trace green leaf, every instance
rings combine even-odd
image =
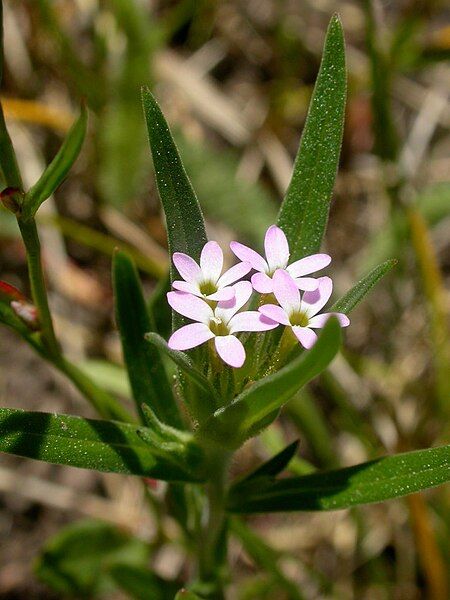
[[[197,368],[189,356],[183,352],[170,349],[166,341],[156,333],[151,332],[146,334],[145,339],[159,350],[169,356],[174,363],[181,369],[186,376],[190,378],[201,391],[206,393],[215,398],[217,398],[217,394],[214,388],[209,381]]]
[[[278,224],[286,234],[290,245],[291,259],[295,260],[318,251],[324,234],[328,217],[330,200],[338,165],[343,132],[346,94],[346,74],[344,41],[342,27],[338,17],[334,16],[331,20],[326,36],[322,61],[314,90],[294,167],[293,175],[278,217]]]
[[[128,564],[119,564],[113,564],[109,571],[110,575],[118,586],[132,598],[135,600],[172,600],[178,589],[178,584],[164,579],[155,574],[146,567]]]
[[[347,468],[298,477],[269,481],[260,480],[236,485],[231,491],[228,506],[231,512],[246,513],[288,511],[313,511],[336,510],[358,505],[379,502],[421,491],[450,481],[450,445],[385,457]]]
[[[45,543],[42,553],[35,564],[35,572],[41,581],[60,594],[70,594],[80,598],[91,597],[101,594],[110,595],[114,587],[108,573],[118,561],[122,569],[127,568],[132,569],[143,568],[149,557],[149,549],[148,545],[110,524],[94,520],[83,520],[66,527],[50,540]]]
[[[147,404],[156,414],[160,420],[176,427],[183,427],[182,421],[158,349],[148,344],[145,339],[144,335],[152,329],[138,274],[133,262],[130,257],[123,252],[117,252],[114,257],[113,264],[113,281],[116,309],[116,320],[120,332],[125,362],[135,402],[138,410],[142,417],[142,404]]]
[[[111,472],[135,475],[171,481],[203,481],[202,456],[198,447],[191,442],[186,444],[184,448],[178,446],[176,451],[168,450],[163,446],[157,451],[150,447],[143,439],[142,435],[155,436],[150,429],[112,421],[85,419],[80,417],[2,408],[0,412],[0,451],[16,455],[53,463],[106,472]]]
[[[378,282],[397,262],[394,258],[385,262],[373,269],[331,307],[330,311],[341,312],[348,315],[355,307]]]
[[[299,442],[297,439],[282,450],[255,470],[245,477],[245,481],[261,477],[274,477],[284,470],[294,456],[298,448]]]
[[[216,411],[199,429],[197,435],[201,438],[214,442],[224,446],[235,447],[242,443],[250,435],[256,435],[255,426],[269,415],[282,406],[305,384],[325,369],[335,356],[339,349],[341,337],[341,328],[335,318],[330,318],[313,348],[302,354],[277,372],[258,381],[239,395],[231,404]]]
[[[207,240],[202,213],[197,198],[183,166],[176,146],[166,121],[155,99],[147,88],[143,88],[142,98],[158,188],[166,218],[168,235],[169,251],[171,255],[175,252],[184,252],[198,261],[203,247]],[[182,318],[174,315],[174,327],[183,322]],[[171,269],[171,281],[177,276],[172,264]]]
[[[22,209],[22,219],[27,220],[34,217],[40,205],[53,194],[63,181],[79,155],[87,130],[87,112],[86,108],[83,104],[80,115],[69,131],[60,149],[52,161],[47,167],[37,182],[30,188],[25,197]]]

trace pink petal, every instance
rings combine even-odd
[[[250,248],[238,242],[234,241],[230,243],[230,247],[233,253],[242,261],[247,262],[251,264],[252,268],[258,271],[264,272],[268,269],[268,265],[264,258],[256,252]]]
[[[316,343],[317,337],[316,333],[307,327],[294,326],[292,329],[295,335],[304,348],[309,349]]]
[[[229,320],[230,333],[234,333],[244,331],[267,331],[275,328],[280,324],[274,321],[257,311],[245,311],[234,315],[230,321]]]
[[[295,278],[315,272],[324,268],[329,265],[331,261],[331,257],[326,254],[315,254],[303,258],[291,264],[287,267],[287,271]]]
[[[186,350],[197,346],[214,337],[214,335],[206,325],[202,323],[193,323],[182,327],[173,333],[168,342],[169,347],[174,350]]]
[[[266,304],[259,307],[258,311],[268,318],[281,324],[286,325],[290,325],[289,319],[285,311],[280,306],[272,304]]]
[[[305,312],[310,317],[318,313],[328,301],[331,295],[333,286],[331,278],[326,276],[318,278],[319,285],[316,291],[309,292],[305,292],[302,298],[301,306],[301,310]]]
[[[221,274],[223,266],[223,253],[218,243],[214,241],[211,241],[206,243],[202,250],[200,260],[200,265],[202,272],[203,278],[205,281],[209,281],[216,283]]]
[[[175,291],[167,293],[167,299],[170,306],[177,312],[186,317],[199,322],[207,324],[214,315],[214,314],[210,306],[202,299],[188,293],[180,291]]]
[[[225,336],[215,336],[215,345],[217,352],[224,362],[232,367],[237,368],[241,367],[245,361],[245,350],[241,342],[233,335],[229,335]]]
[[[275,271],[272,281],[273,281],[273,289],[276,299],[285,311],[287,315],[291,315],[294,312],[300,310],[300,294],[295,282],[287,272],[281,269]]]
[[[265,273],[258,272],[252,275],[251,280],[254,289],[258,292],[263,294],[267,294],[273,292],[273,283],[271,278]]]
[[[218,287],[224,287],[234,283],[246,275],[252,269],[252,265],[248,262],[242,262],[235,265],[226,271],[219,279],[217,283]]]
[[[324,313],[316,315],[309,320],[308,327],[317,328],[323,328],[327,321],[331,316],[335,316],[338,320],[341,326],[342,327],[346,327],[350,324],[350,320],[345,314],[341,313]]]
[[[205,297],[209,300],[216,301],[221,301],[226,302],[234,300],[235,296],[235,291],[234,287],[230,286],[231,287],[225,287],[216,291],[216,292]]]
[[[184,281],[175,281],[172,283],[172,287],[176,290],[185,292],[190,293],[197,296],[201,296],[201,295],[198,284],[196,283],[191,283]]]
[[[215,310],[215,316],[221,319],[226,323],[228,323],[235,313],[245,305],[253,292],[251,283],[247,281],[242,281],[237,283],[233,286],[235,293],[235,297],[233,300],[226,302],[219,302]]]
[[[298,288],[303,291],[313,291],[317,289],[319,284],[318,279],[317,279],[310,277],[301,277],[294,280]]]
[[[185,281],[190,282],[195,282],[199,280],[201,276],[201,271],[199,266],[194,259],[187,255],[179,252],[175,252],[172,257],[174,264],[178,271]]]
[[[289,247],[287,239],[283,231],[275,225],[271,225],[268,229],[266,233],[264,242],[266,257],[270,270],[272,271],[279,268],[283,269],[286,267],[289,257]]]

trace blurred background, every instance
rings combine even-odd
[[[89,132],[82,153],[68,179],[38,213],[43,250],[57,332],[67,354],[101,384],[125,400],[130,397],[113,316],[110,264],[114,247],[126,248],[137,262],[148,296],[165,274],[168,263],[165,236],[140,104],[140,85],[150,85],[170,123],[206,218],[209,235],[226,247],[233,238],[260,247],[266,227],[275,221],[277,210],[286,189],[319,65],[326,27],[332,14],[338,10],[345,30],[348,67],[348,98],[344,143],[324,249],[334,257],[331,269],[337,298],[362,275],[387,258],[397,258],[399,263],[353,314],[344,349],[328,371],[291,402],[278,422],[244,447],[234,467],[236,474],[253,466],[290,441],[300,438],[299,458],[291,463],[294,473],[353,464],[384,454],[448,443],[450,406],[449,315],[450,228],[450,8],[440,0],[367,1],[301,0],[36,0],[32,2],[4,1],[4,72],[1,96],[7,122],[27,187],[34,183],[57,150],[84,100],[89,108]],[[250,519],[254,534],[237,521],[230,544],[233,599],[443,599],[449,598],[450,534],[450,492],[448,487],[384,504],[328,514],[272,515]],[[155,508],[150,513],[138,480],[0,456],[0,599],[63,598],[68,588],[40,568],[40,577],[33,573],[34,557],[59,529],[82,518],[101,518],[152,543],[152,566],[161,576],[183,579],[189,575],[176,523],[162,507],[163,484],[150,486]],[[5,406],[94,416],[77,392],[7,329],[0,329],[0,402]],[[0,208],[0,277],[29,294],[24,250],[13,216]],[[97,588],[112,599],[127,598],[107,582]]]

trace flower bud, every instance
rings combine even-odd
[[[32,304],[26,301],[20,300],[13,300],[10,304],[11,308],[16,314],[27,326],[31,331],[38,331],[40,327],[39,317],[37,308]]]
[[[12,187],[6,187],[0,194],[0,199],[6,209],[16,215],[20,213],[24,195],[20,189]]]

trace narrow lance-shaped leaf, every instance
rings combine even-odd
[[[341,312],[348,315],[355,307],[378,282],[397,262],[394,258],[385,262],[373,269],[333,305],[330,310],[336,312]]]
[[[325,369],[335,356],[339,349],[341,337],[340,325],[335,318],[330,318],[313,348],[301,355],[277,372],[258,381],[239,395],[231,404],[216,411],[200,428],[197,435],[207,440],[213,441],[223,446],[236,447],[248,437],[256,434],[255,426],[282,406],[305,384]]]
[[[3,408],[0,411],[0,451],[16,455],[58,464],[100,471],[135,475],[170,481],[203,481],[201,450],[191,442],[185,446],[184,452],[179,446],[174,453],[161,446],[156,453],[142,437],[155,435],[150,429],[113,421],[95,420],[66,415],[60,415]]]
[[[159,193],[165,214],[167,226],[169,249],[171,255],[175,252],[184,252],[198,261],[202,249],[207,240],[202,213],[197,198],[183,166],[178,151],[167,123],[155,99],[147,88],[143,88],[142,97],[144,111]],[[178,327],[183,322],[183,318],[174,314],[174,327]],[[172,264],[171,269],[171,281],[177,276]]]
[[[381,458],[347,468],[304,476],[271,481],[245,482],[232,488],[227,508],[232,512],[245,513],[287,511],[313,511],[336,510],[358,505],[379,502],[421,491],[450,481],[450,445],[406,453]]]
[[[287,235],[291,251],[291,258],[295,260],[318,251],[324,234],[328,217],[330,200],[338,165],[343,132],[346,92],[346,74],[344,41],[342,27],[338,17],[334,16],[331,20],[326,37],[321,65],[314,90],[294,167],[293,175],[278,217],[278,224]]]
[[[123,352],[134,399],[139,413],[143,416],[141,408],[142,404],[147,404],[155,413],[160,420],[176,427],[182,427],[182,420],[158,349],[147,342],[144,336],[152,329],[137,270],[131,258],[123,252],[117,252],[114,257],[113,266],[113,280],[116,308],[116,318],[121,337]]]
[[[30,188],[25,197],[22,210],[22,219],[26,220],[33,217],[42,203],[51,196],[64,180],[79,154],[86,134],[87,126],[87,112],[86,107],[82,105],[80,115],[69,131],[60,149],[52,161],[47,167],[36,183]]]
[[[245,477],[245,481],[261,477],[274,477],[285,469],[295,454],[298,448],[299,442],[297,439],[275,455]]]

